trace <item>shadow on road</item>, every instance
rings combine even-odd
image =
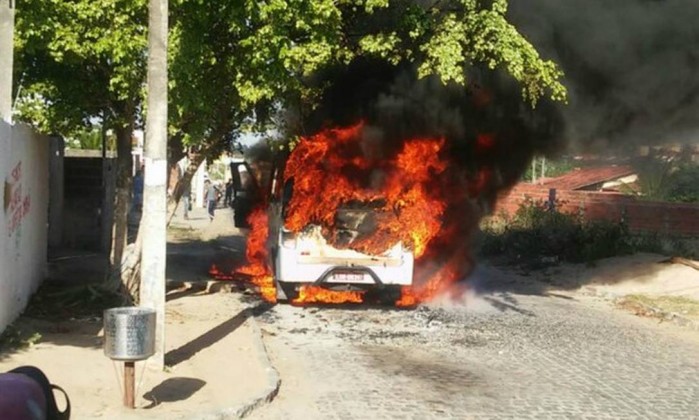
[[[668,265],[663,263],[668,257],[652,254],[636,254],[630,256],[614,257],[596,261],[591,264],[575,264],[563,263],[535,270],[529,270],[515,264],[508,264],[498,261],[483,259],[480,264],[463,283],[465,287],[470,289],[479,294],[485,294],[501,292],[571,299],[570,297],[558,292],[565,291],[574,291],[588,285],[613,285],[633,280],[641,283],[654,281]]]
[[[168,244],[166,276],[169,280],[179,282],[210,279],[208,273],[212,265],[216,265],[222,272],[230,273],[244,262],[245,238],[232,236],[210,241],[205,241],[198,239],[193,239],[176,243]]]
[[[233,332],[238,328],[251,316],[257,316],[267,311],[272,305],[261,304],[256,307],[243,310],[233,317],[185,344],[177,348],[170,351],[165,354],[165,364],[168,366],[175,366],[191,358],[202,350],[211,346],[224,338]]]
[[[508,311],[513,311],[518,313],[524,315],[532,317],[536,315],[532,312],[518,307],[518,301],[515,299],[507,299],[511,295],[505,295],[506,299],[500,299],[490,296],[486,296],[482,299],[487,302],[496,309],[502,312]]]

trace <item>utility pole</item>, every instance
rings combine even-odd
[[[168,0],[149,0],[148,64],[147,75],[147,110],[145,148],[144,199],[142,217],[140,226],[142,239],[141,268],[140,306],[156,309],[156,327],[155,352],[151,360],[156,367],[164,368],[165,330],[165,279],[166,257],[166,222],[167,218],[166,197],[167,163],[167,58],[168,26]]]

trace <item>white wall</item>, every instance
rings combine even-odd
[[[13,54],[14,15],[15,11],[13,1],[4,1],[0,3],[0,118],[6,121],[11,121],[12,97]]]
[[[0,332],[24,310],[31,295],[38,287],[45,277],[47,266],[48,201],[49,197],[48,178],[50,141],[48,137],[36,135],[28,127],[17,125],[12,126],[0,120],[0,201],[0,291]]]

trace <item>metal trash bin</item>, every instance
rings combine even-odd
[[[123,361],[135,361],[147,359],[155,353],[155,341],[156,313],[154,309],[138,307],[121,307],[105,310],[103,319],[104,333],[104,352],[106,356],[114,360]]]

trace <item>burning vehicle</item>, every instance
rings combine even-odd
[[[413,279],[413,251],[399,241],[384,252],[373,254],[369,251],[361,252],[351,249],[352,242],[360,236],[364,225],[373,223],[372,220],[380,216],[384,210],[380,203],[372,203],[368,205],[343,205],[336,210],[334,235],[338,237],[337,245],[330,244],[323,234],[323,228],[316,224],[309,224],[297,232],[290,230],[284,223],[284,217],[290,202],[290,196],[285,197],[282,193],[283,200],[272,207],[272,236],[275,240],[272,249],[273,267],[278,300],[293,300],[298,298],[299,291],[308,286],[334,291],[347,291],[351,297],[353,292],[372,292],[380,299],[388,303],[392,303],[400,299],[400,286],[411,286]]]
[[[250,227],[246,252],[247,264],[236,272],[248,277],[265,300],[298,303],[356,303],[374,301],[410,307],[448,290],[455,282],[466,277],[473,267],[469,236],[488,202],[484,192],[493,181],[493,168],[487,165],[472,168],[450,165],[445,139],[438,137],[416,137],[403,142],[389,154],[372,152],[371,131],[362,122],[348,127],[327,129],[301,140],[282,165],[263,162],[232,162],[235,221],[236,227]],[[476,153],[486,154],[495,144],[494,135],[484,134],[476,137]]]
[[[336,303],[376,300],[401,306],[411,306],[440,291],[444,285],[463,275],[469,267],[461,256],[440,261],[440,244],[449,236],[458,235],[466,224],[460,217],[468,213],[449,213],[447,204],[462,201],[460,209],[474,208],[458,172],[450,171],[442,153],[445,141],[438,138],[416,138],[405,142],[391,157],[372,155],[370,132],[360,123],[349,127],[324,130],[315,135],[302,139],[282,166],[262,163],[233,162],[231,166],[234,184],[234,208],[237,226],[251,226],[247,253],[248,265],[238,271],[251,277],[266,300],[288,300],[295,303],[331,302]],[[484,172],[471,182],[477,189],[488,174]],[[426,261],[439,263],[417,266],[415,262],[427,257]]]
[[[401,298],[402,290],[413,286],[415,245],[414,239],[390,234],[399,227],[390,225],[408,204],[403,194],[397,193],[382,195],[381,191],[347,184],[348,179],[339,173],[329,174],[330,145],[356,142],[362,127],[358,126],[343,130],[338,130],[303,140],[284,167],[258,164],[256,168],[246,162],[232,162],[231,169],[234,186],[235,225],[239,227],[248,226],[247,218],[261,216],[252,215],[254,202],[266,202],[267,236],[265,243],[268,259],[266,266],[272,270],[275,300],[280,301],[305,302],[316,300],[342,302],[363,302],[367,294],[382,302],[393,304]],[[347,171],[349,166],[356,165],[369,170],[370,162],[360,162],[358,149],[345,155],[354,162],[334,162],[340,170]],[[308,158],[324,167],[325,176],[319,177],[318,168],[309,167]],[[377,230],[383,230],[380,241],[376,239]],[[355,192],[348,197],[342,193]],[[378,229],[382,224],[389,229]],[[319,155],[309,158],[308,153]],[[257,232],[254,226],[251,236]],[[335,159],[344,156],[335,154]]]
[[[549,118],[550,108],[543,102],[534,111],[523,105],[518,90],[447,86],[434,79],[419,80],[400,70],[371,63],[357,64],[335,76],[318,109],[304,119],[305,133],[284,159],[251,159],[247,162],[234,162],[231,167],[235,193],[234,208],[236,225],[250,227],[246,252],[247,263],[231,275],[212,270],[215,278],[245,277],[267,301],[287,300],[296,304],[382,301],[409,308],[440,295],[460,293],[465,287],[456,284],[466,279],[474,268],[473,241],[481,217],[491,211],[498,196],[517,182],[535,153],[545,151],[557,129],[557,119]]]

